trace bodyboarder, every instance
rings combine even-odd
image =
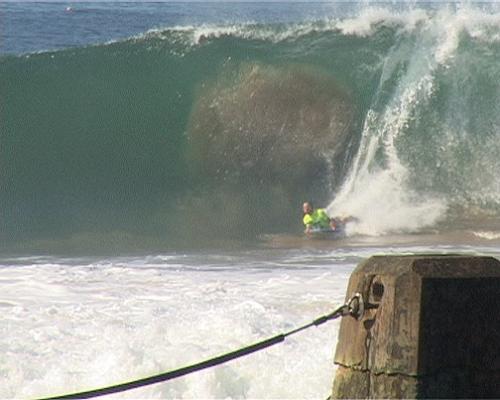
[[[336,228],[335,221],[330,218],[325,210],[320,208],[318,209],[314,209],[312,202],[305,202],[303,205],[303,222],[305,226],[305,234],[310,233],[314,230],[329,230],[327,229],[335,230]]]
[[[327,213],[325,209],[320,208],[314,209],[312,202],[308,201],[303,204],[303,222],[305,226],[305,233],[309,234],[315,231],[337,231],[343,228],[347,222],[354,221],[358,220],[356,218],[351,216],[343,218],[331,218]]]

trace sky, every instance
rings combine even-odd
[[[448,1],[438,0],[118,0],[120,1],[114,0],[3,0],[0,2],[9,3],[27,3],[31,2],[42,3],[99,3],[103,2],[110,3],[116,2],[151,3],[165,2],[166,3],[196,2],[200,3],[209,2],[249,2],[253,3],[266,2],[277,2],[288,3],[292,2],[303,3],[354,3],[379,4],[383,3],[387,4],[406,3],[410,4],[423,3],[460,3],[464,4],[471,3],[500,3],[500,0],[465,0],[461,1],[453,0]]]

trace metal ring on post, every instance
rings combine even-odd
[[[358,320],[362,319],[364,315],[365,309],[364,301],[362,296],[360,292],[356,292],[349,300],[347,303],[349,311],[349,314],[353,317]]]

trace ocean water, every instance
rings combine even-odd
[[[0,122],[0,398],[37,398],[114,384],[181,367],[287,331],[335,309],[345,298],[349,275],[360,261],[374,254],[457,253],[500,256],[500,11],[496,3],[224,3],[4,2],[0,4]],[[338,320],[302,333],[268,350],[195,375],[114,396],[118,398],[327,398],[331,387]],[[305,199],[327,208],[331,215],[357,216],[342,240],[316,240],[303,237],[300,206]]]

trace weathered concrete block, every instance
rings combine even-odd
[[[500,262],[494,258],[450,255],[427,255],[423,256],[375,256],[360,264],[351,275],[346,298],[359,291],[369,306],[362,319],[342,318],[335,358],[338,368],[333,387],[332,398],[500,398]]]

